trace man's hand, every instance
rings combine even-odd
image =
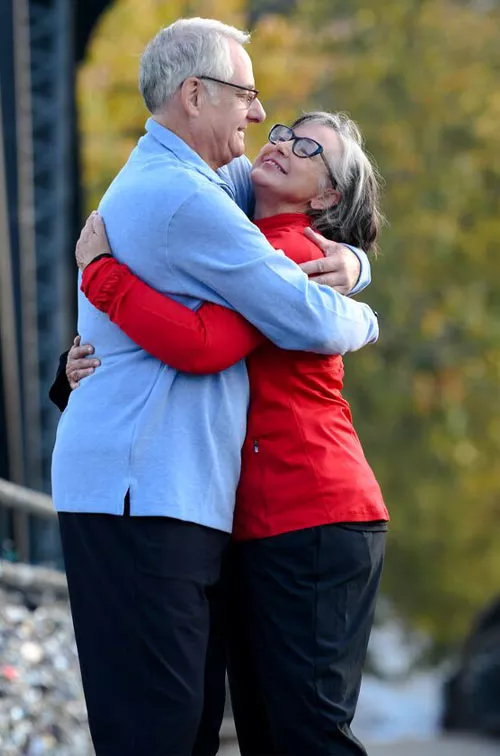
[[[108,254],[112,254],[106,233],[104,223],[100,215],[95,210],[89,216],[80,234],[79,240],[76,245],[75,254],[77,265],[82,272],[89,263],[96,257],[104,253]]]
[[[76,335],[73,344],[69,351],[66,366],[66,376],[69,384],[72,390],[78,388],[80,384],[80,380],[85,377],[92,374],[97,366],[101,364],[99,359],[95,358],[91,359],[87,356],[94,353],[94,348],[91,344],[80,345],[80,336]]]
[[[347,294],[353,289],[358,281],[361,270],[361,265],[357,255],[347,247],[339,243],[328,240],[310,228],[305,228],[304,234],[320,248],[325,256],[316,260],[306,262],[300,265],[301,269],[316,283],[330,286],[340,293]]]

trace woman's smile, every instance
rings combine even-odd
[[[263,166],[272,168],[284,174],[287,174],[287,171],[278,161],[271,157],[266,157],[262,162]]]

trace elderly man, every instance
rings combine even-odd
[[[215,376],[187,376],[165,366],[140,349],[80,295],[78,332],[98,349],[103,366],[74,393],[59,425],[53,459],[53,498],[58,511],[76,638],[93,742],[98,756],[187,756],[192,753],[203,706],[204,674],[210,623],[210,597],[219,576],[222,558],[230,533],[248,399],[247,375],[243,361]],[[265,115],[255,90],[246,34],[213,20],[180,20],[158,34],[148,45],[141,60],[140,89],[151,115],[145,134],[104,196],[100,207],[115,254],[149,283],[194,308],[204,299],[237,309],[272,341],[284,348],[335,354],[368,342],[377,337],[376,318],[370,309],[309,281],[295,265],[272,248],[239,208],[248,206],[247,164],[242,157],[247,124],[262,121]]]

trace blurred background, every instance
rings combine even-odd
[[[0,618],[8,632],[28,621],[31,642],[46,650],[30,623],[33,613],[63,599],[58,574],[41,568],[62,569],[57,529],[50,511],[50,461],[58,415],[47,396],[61,352],[68,348],[75,333],[76,270],[72,253],[81,226],[142,133],[147,114],[137,91],[138,61],[146,42],[161,28],[181,16],[208,15],[253,31],[250,53],[268,121],[247,131],[247,153],[252,159],[274,122],[289,122],[305,109],[345,110],[359,124],[384,179],[383,204],[388,223],[383,232],[380,257],[372,261],[373,283],[363,297],[380,313],[381,335],[378,345],[346,358],[346,391],[366,453],[380,481],[392,518],[382,595],[360,707],[359,727],[371,740],[428,736],[444,725],[500,734],[500,238],[500,0],[140,0],[0,0],[0,583],[9,601],[27,611]],[[0,686],[13,690],[24,674],[5,661],[6,639],[0,642]],[[28,734],[4,754],[58,752],[38,750]],[[16,563],[36,565],[20,579]],[[74,668],[70,651],[60,673]],[[27,655],[23,669],[41,666]],[[46,640],[54,637],[46,619]]]

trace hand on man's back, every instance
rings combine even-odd
[[[99,358],[90,358],[94,351],[94,347],[90,344],[80,345],[81,338],[77,334],[68,353],[66,365],[66,376],[71,389],[79,388],[80,380],[92,374],[96,368],[101,364]]]

